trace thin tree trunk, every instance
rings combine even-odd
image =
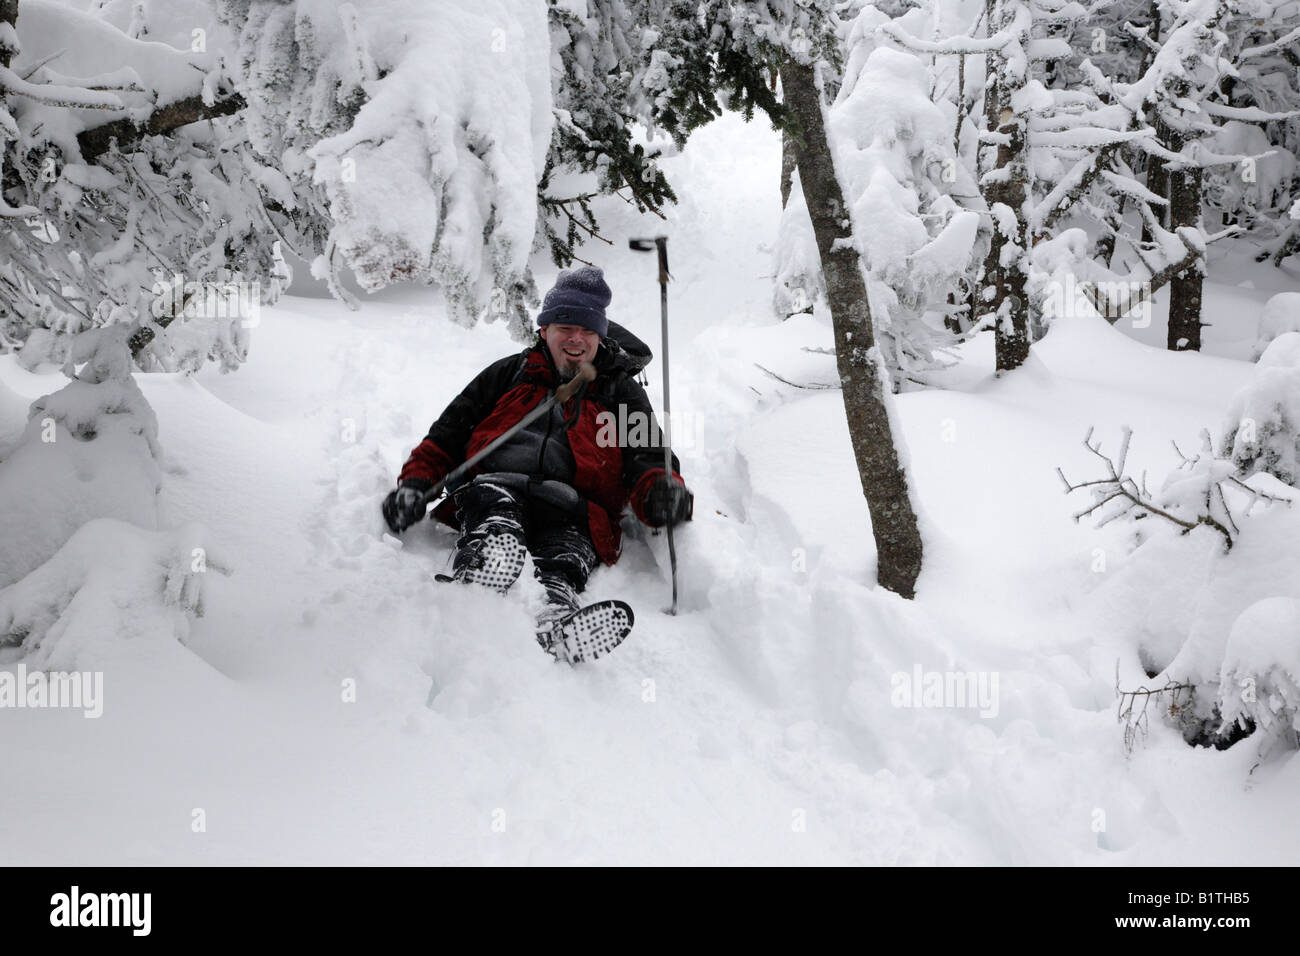
[[[1148,157],[1146,180],[1146,186],[1149,191],[1167,200],[1170,198],[1170,179],[1165,160],[1158,156],[1153,155]],[[1178,150],[1172,144],[1174,137],[1173,131],[1162,121],[1157,119],[1154,125],[1159,143],[1167,148]],[[1165,229],[1170,228],[1170,210],[1168,205],[1155,205],[1151,207]],[[1144,222],[1140,241],[1144,244],[1154,242],[1154,237],[1148,224]]]
[[[1155,156],[1147,156],[1146,189],[1168,200],[1168,179],[1164,160]],[[1152,41],[1159,42],[1162,34],[1162,23],[1158,0],[1152,0],[1150,10],[1150,33]],[[1147,48],[1143,54],[1142,62],[1138,72],[1138,77],[1145,75],[1154,58],[1154,52]],[[1159,143],[1168,146],[1169,130],[1157,119],[1155,126]],[[1144,219],[1139,243],[1146,245],[1154,241],[1154,236],[1148,223]],[[1152,209],[1160,219],[1162,225],[1168,228],[1168,215],[1166,206],[1157,206]]]
[[[1167,349],[1176,351],[1189,350],[1199,351],[1201,347],[1202,286],[1204,277],[1204,256],[1199,256],[1192,264],[1171,279],[1167,343]],[[1200,226],[1203,170],[1199,167],[1188,166],[1169,172],[1171,228],[1175,230],[1179,227],[1196,227]],[[1181,151],[1183,144],[1181,137],[1175,137],[1176,144],[1173,148]]]
[[[1006,138],[998,144],[995,168],[985,175],[992,181],[981,183],[982,192],[993,217],[994,226],[991,247],[985,263],[984,293],[981,299],[981,310],[993,310],[998,316],[995,326],[995,355],[997,372],[1013,370],[1025,362],[1029,353],[1028,305],[1022,261],[1027,254],[1027,227],[1024,217],[1028,173],[1025,117],[1014,112],[1012,99],[1023,87],[1026,78],[1009,69],[1005,58],[994,53],[994,81],[986,103],[987,128]],[[1024,0],[1002,0],[995,11],[990,3],[990,32],[1010,28],[1014,17],[1015,6]],[[1002,227],[1008,220],[995,207],[999,204],[1011,213],[1012,234],[1007,236]]]
[[[832,317],[838,367],[850,436],[877,548],[878,584],[907,598],[913,598],[922,563],[922,543],[906,475],[891,430],[886,397],[859,258],[851,243],[851,229],[847,225],[848,212],[833,164],[812,67],[785,60],[780,69],[786,106],[790,108],[800,181],[815,232]]]

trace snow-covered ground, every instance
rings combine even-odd
[[[69,709],[2,709],[5,776],[0,792],[0,861],[7,864],[314,863],[1266,864],[1300,859],[1300,830],[1293,822],[1300,767],[1293,758],[1261,762],[1251,739],[1225,751],[1191,748],[1157,716],[1128,755],[1114,689],[1143,683],[1139,641],[1157,642],[1118,529],[1075,525],[1055,467],[1079,477],[1093,466],[1081,443],[1089,425],[1113,448],[1124,424],[1135,429],[1130,463],[1161,476],[1176,463],[1169,439],[1194,448],[1199,429],[1219,426],[1235,392],[1251,379],[1250,350],[1262,301],[1298,278],[1252,262],[1246,245],[1231,246],[1207,290],[1207,353],[1165,353],[1162,305],[1146,331],[1075,319],[1058,322],[1025,369],[995,382],[989,337],[972,342],[942,388],[897,399],[926,525],[926,565],[914,603],[874,587],[874,550],[838,392],[783,385],[756,366],[803,384],[836,380],[830,340],[826,316],[778,321],[771,313],[772,246],[779,217],[779,142],[768,128],[727,116],[662,164],[683,197],[666,224],[639,219],[618,199],[600,207],[613,247],[587,246],[615,290],[610,316],[657,344],[658,292],[652,258],[627,251],[628,235],[670,235],[673,428],[685,475],[696,496],[695,521],[678,535],[682,611],[670,617],[665,539],[633,532],[618,566],[594,574],[588,595],[628,599],[638,613],[634,635],[611,656],[575,669],[553,663],[533,642],[529,606],[539,593],[528,577],[508,600],[433,583],[450,559],[451,531],[425,523],[397,543],[384,535],[378,504],[430,422],[481,366],[517,348],[500,325],[466,329],[450,322],[436,293],[404,287],[366,298],[356,314],[323,297],[289,297],[261,313],[248,363],[234,374],[136,376],[157,417],[162,454],[162,538],[92,523],[80,548],[207,549],[203,608],[183,644],[134,617],[129,590],[101,576],[98,605],[66,609],[70,666],[103,672],[101,717]],[[62,386],[60,375],[27,373],[0,356],[0,450],[19,437],[29,402]],[[945,671],[974,675],[975,706],[899,706],[916,677]],[[661,357],[649,368],[652,400],[661,398]],[[12,673],[22,664],[11,649],[0,661]]]

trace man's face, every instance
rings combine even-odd
[[[583,362],[593,362],[601,339],[598,333],[579,326],[553,323],[541,327],[540,334],[546,342],[555,365],[562,378],[569,379],[574,375]]]

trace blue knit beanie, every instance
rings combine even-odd
[[[595,332],[603,339],[608,332],[608,322],[605,310],[612,298],[612,293],[604,278],[602,270],[594,266],[586,266],[576,270],[566,270],[561,272],[554,286],[545,296],[542,310],[538,316],[538,325],[543,326],[553,323],[579,326]]]

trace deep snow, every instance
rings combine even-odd
[[[1080,319],[1059,321],[1020,373],[994,381],[989,336],[971,342],[940,388],[897,397],[926,525],[926,565],[914,603],[872,587],[875,555],[837,391],[793,389],[758,370],[756,362],[795,382],[834,382],[830,340],[827,316],[771,316],[772,247],[779,218],[779,143],[769,129],[730,116],[699,133],[682,155],[661,161],[683,200],[670,214],[673,427],[697,519],[680,533],[681,614],[669,618],[664,539],[633,533],[618,566],[595,573],[588,595],[629,599],[639,613],[635,634],[610,657],[576,669],[555,664],[533,644],[528,606],[538,593],[529,580],[508,600],[432,583],[450,558],[451,532],[425,523],[398,545],[384,536],[378,503],[431,420],[482,365],[517,348],[500,325],[466,329],[449,321],[437,294],[405,287],[367,297],[356,314],[329,299],[289,297],[262,311],[247,364],[234,374],[136,376],[156,414],[162,451],[163,528],[178,528],[179,544],[95,524],[98,546],[164,550],[202,538],[230,573],[203,573],[204,611],[180,641],[133,621],[105,578],[104,628],[76,620],[76,667],[104,670],[103,716],[51,709],[1,709],[6,775],[0,794],[0,862],[11,864],[455,863],[1226,864],[1294,863],[1300,832],[1293,822],[1298,763],[1285,757],[1260,764],[1249,740],[1225,752],[1190,748],[1160,719],[1127,756],[1114,691],[1143,682],[1138,643],[1177,640],[1143,574],[1130,574],[1121,529],[1075,525],[1054,468],[1078,475],[1091,466],[1080,441],[1089,425],[1113,447],[1124,424],[1135,429],[1130,462],[1162,475],[1176,464],[1168,439],[1192,446],[1200,427],[1219,425],[1236,391],[1251,380],[1255,323],[1270,287],[1295,288],[1296,275],[1254,265],[1240,245],[1207,289],[1207,355],[1164,353],[1161,302],[1147,331]],[[657,230],[614,199],[600,217],[615,246],[588,248],[615,289],[611,315],[653,345],[658,342],[658,295],[652,258],[627,251],[625,238]],[[918,670],[976,672],[997,683],[988,707],[898,707],[897,686]],[[61,386],[60,375],[25,372],[0,356],[0,453],[19,436],[27,403]],[[659,403],[662,356],[655,359],[649,393]]]

